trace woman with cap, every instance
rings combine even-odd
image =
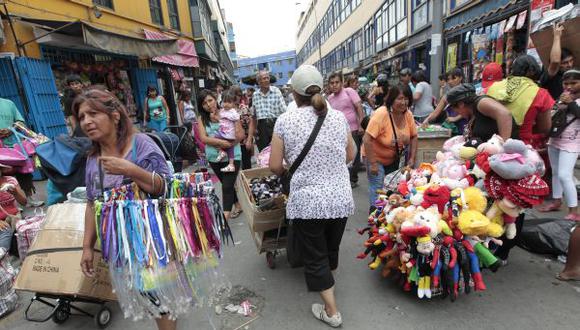
[[[369,202],[372,209],[377,198],[377,190],[382,189],[385,176],[406,165],[414,166],[418,141],[417,130],[413,115],[408,109],[412,99],[411,90],[405,85],[399,84],[389,88],[384,105],[377,110],[371,117],[363,139],[365,156],[367,163],[367,173],[369,184]]]
[[[580,215],[578,212],[578,204],[577,191],[574,182],[574,168],[580,152],[580,122],[578,118],[580,115],[580,70],[569,70],[562,76],[564,91],[560,97],[558,104],[558,111],[563,111],[566,115],[566,120],[561,124],[559,128],[553,127],[551,137],[548,143],[548,150],[550,162],[552,170],[552,193],[553,201],[538,209],[543,212],[558,211],[562,205],[562,197],[565,197],[568,208],[568,214],[565,218],[569,220],[580,221]]]
[[[316,138],[295,171],[291,176],[286,213],[286,218],[292,222],[296,240],[299,245],[303,260],[306,283],[309,290],[319,292],[324,304],[312,304],[312,311],[314,317],[335,328],[342,324],[342,319],[335,300],[333,271],[337,269],[339,247],[348,217],[354,213],[354,203],[347,165],[353,161],[356,151],[348,123],[343,114],[330,108],[322,96],[323,84],[323,77],[316,68],[310,65],[302,65],[293,73],[292,86],[297,109],[282,114],[276,122],[271,145],[270,168],[275,174],[281,176],[287,171],[283,166],[283,158],[288,164],[292,164],[298,159],[311,135]],[[316,127],[320,127],[317,135],[313,134]]]
[[[495,133],[505,139],[510,138],[512,134],[512,117],[508,109],[500,103],[492,98],[487,96],[478,96],[472,84],[460,84],[449,91],[446,97],[447,101],[452,109],[468,121],[464,134],[467,138],[478,138],[483,141],[489,140]]]
[[[368,97],[368,101],[371,106],[376,109],[384,105],[384,99],[387,93],[389,88],[389,84],[387,75],[381,72],[377,77],[374,83],[374,87]]]
[[[482,72],[482,78],[480,86],[479,85],[480,89],[477,89],[478,94],[485,94],[491,85],[498,81],[502,81],[504,77],[502,68],[499,64],[495,62],[491,62],[485,66]]]
[[[427,127],[431,123],[437,121],[444,111],[447,117],[446,121],[451,124],[447,126],[456,126],[458,134],[463,134],[467,121],[456,113],[449,107],[446,96],[446,95],[442,95],[434,111],[429,114],[422,123],[422,127]],[[463,70],[457,67],[450,70],[445,74],[447,93],[452,88],[457,86],[463,82],[464,76]]]

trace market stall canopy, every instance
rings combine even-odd
[[[55,46],[66,47],[68,44],[76,42],[100,50],[117,54],[137,56],[141,58],[150,58],[172,54],[177,54],[179,50],[178,40],[174,39],[166,40],[152,40],[140,38],[136,33],[133,35],[126,35],[104,30],[85,22],[79,21],[68,22],[64,21],[42,20],[22,17],[21,20],[32,24],[35,28],[35,33],[36,41],[41,44],[48,44]]]
[[[191,41],[179,39],[178,44],[179,49],[177,53],[173,55],[165,55],[161,56],[153,57],[153,60],[159,62],[168,64],[176,66],[187,67],[199,67],[199,60],[196,52],[194,43]],[[171,40],[172,38],[164,33],[143,29],[146,39],[151,40]]]
[[[242,83],[246,84],[247,85],[257,85],[256,76],[256,74],[253,74],[242,78]],[[277,79],[274,75],[270,74],[270,83],[274,83],[278,80]]]

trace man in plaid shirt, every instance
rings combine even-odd
[[[259,71],[256,77],[260,89],[253,94],[252,103],[255,110],[255,117],[257,120],[257,138],[258,136],[257,144],[259,151],[260,151],[267,147],[271,141],[276,118],[286,111],[286,106],[284,98],[280,90],[276,87],[270,85],[270,76],[268,71]]]

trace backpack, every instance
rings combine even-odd
[[[556,105],[557,108],[551,119],[552,120],[552,124],[549,135],[550,137],[555,138],[560,137],[563,131],[571,124],[577,119],[580,112],[580,108],[577,102],[573,102],[566,106],[560,105],[561,104]],[[568,120],[568,115],[573,115],[572,119]]]

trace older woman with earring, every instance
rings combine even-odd
[[[85,225],[83,247],[83,252],[80,265],[83,273],[89,277],[95,277],[94,260],[94,248],[96,240],[96,234],[94,201],[103,193],[101,188],[115,188],[131,182],[137,184],[142,191],[157,196],[163,194],[165,181],[162,177],[170,174],[163,153],[155,143],[144,134],[137,133],[133,126],[125,108],[113,94],[107,91],[94,89],[86,91],[77,97],[73,105],[73,112],[81,128],[93,143],[93,148],[87,159],[86,168],[86,178],[87,196],[89,201],[85,215]],[[176,329],[176,321],[170,319],[168,315],[161,313],[162,317],[156,319],[158,329],[167,330]],[[155,301],[151,298],[151,308],[155,308]],[[97,183],[102,181],[102,187]]]

